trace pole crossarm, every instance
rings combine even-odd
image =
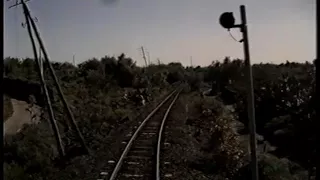
[[[19,4],[17,0],[15,4],[8,7],[8,9],[10,9],[14,7],[16,7],[23,4],[24,3],[31,1],[32,0],[24,0],[26,1],[21,1]],[[9,1],[10,0],[8,0],[8,1]]]

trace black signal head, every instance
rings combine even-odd
[[[233,28],[235,25],[235,19],[232,12],[226,12],[221,15],[219,20],[221,25],[223,25],[221,26],[227,29]]]

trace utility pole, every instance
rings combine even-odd
[[[43,62],[41,54],[41,48],[39,45],[39,61],[38,59],[41,71],[41,74],[44,75],[43,72],[44,74],[43,63]]]
[[[193,67],[192,56],[190,56],[190,63],[191,67]]]
[[[53,77],[55,85],[58,91],[58,93],[63,104],[67,111],[67,114],[71,123],[71,124],[76,131],[80,142],[85,151],[85,152],[89,154],[89,149],[86,144],[83,136],[81,133],[79,128],[70,109],[65,97],[63,93],[57,78],[51,63],[50,62],[49,57],[43,42],[40,36],[40,34],[36,25],[34,21],[31,17],[30,12],[26,4],[25,4],[22,0],[24,9],[26,9],[27,12],[31,23],[31,25],[35,33],[37,39],[43,52],[44,58],[48,64],[51,75]]]
[[[161,63],[160,58],[157,58],[158,65],[162,64]]]
[[[45,93],[45,95],[49,109],[49,114],[51,122],[52,123],[55,135],[58,142],[58,147],[60,155],[63,157],[65,153],[62,144],[60,135],[58,131],[58,129],[53,113],[52,107],[50,102],[50,98],[46,89],[46,88],[43,76],[42,76],[38,58],[37,51],[34,40],[33,35],[33,34],[34,33],[39,44],[45,60],[48,65],[49,69],[49,71],[53,79],[59,95],[66,110],[67,110],[67,114],[71,123],[71,124],[76,131],[80,142],[86,153],[89,153],[89,150],[79,129],[76,123],[73,115],[65,98],[53,68],[51,63],[43,41],[42,40],[36,24],[34,19],[31,18],[30,10],[29,9],[26,3],[29,0],[23,1],[25,0],[21,0],[21,2],[10,7],[9,8],[19,5],[22,5],[26,21],[26,28],[27,26],[29,36],[31,41],[35,59],[37,64],[39,68],[39,73],[40,79],[42,82]]]
[[[4,87],[3,80],[5,76],[4,59],[4,52],[2,48],[1,52],[2,62],[0,62],[0,85],[2,87]],[[1,20],[0,20],[2,25],[4,25],[4,1],[1,1],[1,11],[0,9],[1,16]],[[1,95],[0,100],[0,106],[3,107],[4,97],[5,96]],[[1,34],[1,39],[2,47],[3,47],[4,47],[4,33]],[[5,136],[4,123],[2,123],[3,133],[3,141],[5,140]],[[0,88],[0,93],[2,94],[4,93],[3,89],[5,88]],[[0,115],[2,118],[4,114],[2,113],[5,111],[1,111]],[[1,148],[0,153],[4,153],[2,152],[4,148]],[[2,164],[2,168],[1,172],[3,172],[3,166]],[[1,70],[2,70],[4,71],[1,72]]]
[[[62,142],[57,123],[56,122],[53,111],[50,98],[49,97],[47,86],[44,80],[44,76],[43,76],[40,64],[40,60],[37,58],[39,58],[37,54],[35,42],[33,36],[31,27],[30,22],[32,19],[29,13],[29,10],[23,0],[21,0],[21,3],[17,3],[13,6],[8,7],[14,7],[20,4],[22,4],[26,22],[26,25],[31,42],[33,50],[35,61],[37,65],[39,75],[43,90],[44,90],[46,102],[48,107],[49,114],[49,118],[52,126],[55,138],[57,142],[58,150],[60,157],[64,157],[65,155],[65,153]]]
[[[151,64],[150,55],[149,51],[147,51],[148,62],[149,66]]]
[[[75,59],[75,53],[73,56],[73,65],[76,66]]]
[[[39,45],[39,60],[41,60],[41,47]]]
[[[248,37],[247,25],[246,10],[244,5],[241,5],[240,8],[241,20],[241,24],[239,24],[235,25],[235,20],[232,12],[227,12],[223,13],[220,17],[220,24],[229,31],[232,28],[239,28],[243,35],[243,39],[239,42],[243,42],[244,53],[245,65],[247,68],[247,93],[248,113],[249,120],[250,138],[250,147],[252,175],[252,180],[257,180],[259,179],[258,172],[258,167],[256,147],[256,128],[255,117],[254,94],[253,81],[252,72],[252,68],[250,62],[249,44]]]
[[[143,58],[145,62],[145,66],[147,67],[148,65],[147,60],[145,54],[144,47],[142,45],[141,47]]]

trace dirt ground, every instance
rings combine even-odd
[[[24,101],[20,101],[15,99],[11,99],[11,100],[13,107],[13,112],[12,116],[8,118],[6,122],[4,124],[4,134],[7,135],[11,135],[15,134],[21,130],[24,124],[28,124],[37,123],[40,121],[41,110],[39,106],[33,105],[31,108],[31,105]]]

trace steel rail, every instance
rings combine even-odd
[[[176,101],[179,95],[182,90],[180,90],[175,97],[168,108],[163,118],[159,132],[158,137],[157,147],[156,158],[156,180],[160,180],[160,154],[161,144],[162,136],[164,128],[165,123],[168,115],[172,107]]]
[[[177,92],[177,90],[175,90],[167,96],[150,114],[144,119],[135,132],[130,139],[125,148],[114,169],[109,179],[110,180],[115,180],[116,176],[117,177],[119,170],[120,170],[123,163],[124,159],[130,150],[131,147],[138,134],[142,129],[147,122],[160,108],[166,102],[167,102],[170,97],[172,97],[173,94]]]

